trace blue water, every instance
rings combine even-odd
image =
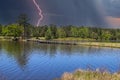
[[[106,48],[92,47],[88,47],[73,45],[59,45],[47,44],[43,44],[28,42],[0,42],[0,80],[4,79],[5,80],[53,80],[53,79],[61,77],[64,72],[72,72],[76,70],[77,69],[83,69],[85,70],[89,68],[90,69],[94,70],[98,68],[104,69],[110,71],[111,73],[116,72],[120,70],[120,49],[114,48]]]

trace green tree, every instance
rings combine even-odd
[[[57,29],[56,25],[51,24],[50,27],[51,31],[51,35],[52,39],[58,38],[57,37]]]
[[[89,34],[89,31],[87,27],[81,27],[79,30],[79,37],[84,38],[88,38]]]
[[[66,37],[72,37],[71,28],[75,26],[69,25],[67,26],[62,26],[62,27],[64,30],[66,34]]]
[[[98,40],[98,34],[94,32],[91,32],[90,35],[92,39],[94,39]]]
[[[22,14],[18,16],[18,18],[17,23],[21,26],[26,27],[29,23],[28,24],[29,19],[27,15],[26,14]]]
[[[72,37],[79,37],[79,33],[78,28],[74,27],[72,27],[71,30]]]
[[[45,39],[48,40],[52,39],[52,32],[50,28],[49,26],[45,34]]]
[[[57,37],[61,38],[65,38],[66,37],[66,33],[64,29],[62,28],[58,28],[57,31]]]
[[[37,38],[37,40],[40,35],[39,29],[41,28],[37,27],[34,27],[32,34],[32,36]]]
[[[44,26],[40,26],[39,29],[40,37],[45,37],[46,32],[48,28],[48,26],[46,25]]]
[[[116,40],[120,40],[120,32],[116,32]]]
[[[0,35],[2,35],[2,25],[0,23]]]
[[[30,24],[27,22],[30,20],[26,14],[22,14],[18,16],[18,21],[17,22],[19,25],[24,27],[24,32],[23,37],[25,38],[29,36],[29,32],[28,27]]]
[[[8,26],[3,28],[2,33],[3,35],[8,36],[13,36],[14,38],[19,37],[22,35],[23,31],[23,27],[16,24],[10,24],[12,25],[8,25]]]
[[[112,36],[110,32],[108,31],[102,31],[102,36],[101,34],[102,40],[107,40],[107,41],[111,39]]]

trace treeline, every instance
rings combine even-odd
[[[20,37],[24,36],[28,38],[31,37],[37,37],[35,38],[42,37],[46,37],[44,38],[49,40],[50,39],[65,38],[69,37],[78,38],[88,38],[98,40],[120,40],[120,29],[108,29],[102,28],[92,27],[88,27],[80,26],[80,27],[69,25],[71,26],[59,26],[59,27],[55,25],[46,26],[48,25],[36,27],[31,25],[28,25],[26,28],[26,30],[24,30],[24,27],[17,24],[11,24],[9,25],[5,25],[7,26],[0,25],[0,35],[3,36],[7,36]]]
[[[65,38],[69,37],[78,38],[82,38],[86,39],[87,38],[91,39],[104,41],[104,40],[108,41],[112,40],[110,41],[116,41],[120,40],[120,29],[102,28],[94,27],[78,26],[80,27],[71,25],[67,26],[57,26],[52,24],[48,26],[48,25],[36,27],[32,25],[31,26],[28,22],[29,20],[27,16],[25,15],[20,15],[16,23],[14,24],[4,25],[0,25],[0,35],[3,36],[11,36],[15,38],[18,37],[28,38],[33,37],[37,37],[35,38],[41,37],[45,37],[45,39],[50,40],[50,39]]]

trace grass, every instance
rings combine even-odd
[[[120,48],[120,43],[107,42],[80,42],[77,44],[85,46],[90,46],[103,47],[107,47],[116,48]]]
[[[79,38],[74,38],[71,37],[67,38],[62,38],[56,39],[54,40],[61,41],[75,41],[77,45],[90,46],[103,47],[107,47],[116,48],[120,48],[120,42],[115,42],[105,41],[107,42],[103,41],[105,42],[99,41],[99,42],[94,39],[88,39],[90,38],[85,39]]]
[[[89,46],[102,47],[107,47],[116,48],[120,48],[120,42],[105,42],[99,41],[101,42],[95,41],[97,40],[86,38],[88,39],[77,38],[70,37],[66,38],[62,38],[54,39],[51,41],[55,42],[53,41],[57,42],[55,43],[59,42],[57,43],[62,42],[66,43],[66,42],[73,43],[78,44],[76,45]],[[34,41],[41,40],[46,41],[44,37],[39,37],[37,40],[36,37],[33,37],[29,39],[32,41]],[[0,36],[0,40],[7,41],[11,40],[9,37],[5,38],[7,37]],[[23,40],[21,41],[25,41],[27,40]],[[65,41],[65,42],[64,42],[64,41]]]
[[[120,48],[120,42],[117,42],[113,41],[115,42],[105,41],[97,41],[94,39],[85,38],[87,39],[80,38],[77,38],[67,37],[69,38],[64,38],[54,39],[57,41],[74,41],[77,45],[90,46],[103,47],[109,47],[116,48]]]
[[[86,38],[87,39],[80,38],[68,37],[67,38],[63,38],[53,39],[55,40],[59,40],[57,41],[61,40],[62,42],[62,40],[64,41],[68,40],[71,41],[94,41],[94,39]]]
[[[64,73],[60,79],[54,79],[57,80],[120,80],[120,73],[116,73],[112,74],[106,71],[102,72],[98,71],[100,70],[92,71],[87,70],[89,71],[80,70],[78,70],[73,73]]]
[[[59,42],[64,42],[65,44],[66,42],[78,44],[77,45],[82,45],[82,46],[94,46],[94,47],[111,47],[111,48],[120,48],[120,42],[109,42],[109,41],[103,42],[101,41],[101,42],[95,41],[94,39],[82,39],[82,38],[72,38],[72,37],[69,37],[69,38],[58,38],[58,39],[53,39],[53,40],[50,40],[50,41],[52,41],[54,45],[54,40],[56,44],[58,42],[59,43]],[[39,37],[39,39],[36,39],[35,37],[30,39],[32,41],[37,41],[37,40],[40,40],[45,42],[46,41],[47,44],[47,42],[44,37]],[[49,40],[48,41],[49,41]]]

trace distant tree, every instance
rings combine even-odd
[[[106,31],[102,31],[102,36],[101,34],[102,40],[108,40],[106,41],[110,40],[112,35],[111,35],[109,31],[104,32]]]
[[[51,31],[51,35],[52,39],[58,38],[57,37],[57,26],[52,24],[50,26]]]
[[[116,40],[120,40],[120,32],[116,32]]]
[[[17,22],[19,25],[24,27],[24,35],[23,33],[24,38],[28,36],[29,36],[28,27],[30,24],[28,23],[29,19],[27,15],[26,14],[22,14],[18,16],[18,18]]]
[[[49,26],[45,34],[45,39],[48,40],[52,39],[52,32],[50,28]]]
[[[75,26],[69,25],[67,26],[61,26],[64,30],[66,34],[66,37],[71,37],[72,36],[71,29],[71,28]]]
[[[101,28],[97,28],[96,30],[97,36],[98,34],[98,39],[101,40],[102,40],[102,29]]]
[[[66,37],[66,33],[63,28],[58,28],[57,31],[57,37],[60,38],[65,38]]]
[[[98,34],[94,32],[91,32],[90,35],[92,39],[94,39],[98,40]]]
[[[84,38],[88,38],[89,34],[89,31],[87,27],[81,27],[79,30],[79,37]]]
[[[2,34],[5,36],[13,36],[14,38],[19,37],[22,35],[23,31],[23,27],[16,24],[12,24],[10,25],[6,26],[8,27],[3,27]]]
[[[93,39],[98,38],[98,28],[94,27],[89,27],[88,30],[89,30],[88,37],[89,38],[95,38]],[[94,36],[95,36],[96,37],[94,37]]]
[[[0,23],[0,35],[2,35],[2,25]]]
[[[72,37],[79,37],[79,29],[75,27],[72,27],[71,30]]]
[[[18,17],[17,23],[21,26],[22,26],[26,27],[29,23],[28,24],[29,19],[27,15],[25,14],[20,14]]]
[[[34,29],[32,31],[32,36],[37,38],[37,40],[40,35],[39,29],[41,28],[38,27],[34,27]]]
[[[46,32],[48,28],[48,26],[46,25],[44,26],[40,26],[39,29],[40,37],[45,37]]]
[[[25,36],[26,38],[30,38],[32,34],[32,27],[34,27],[30,24],[29,23],[25,29]]]

